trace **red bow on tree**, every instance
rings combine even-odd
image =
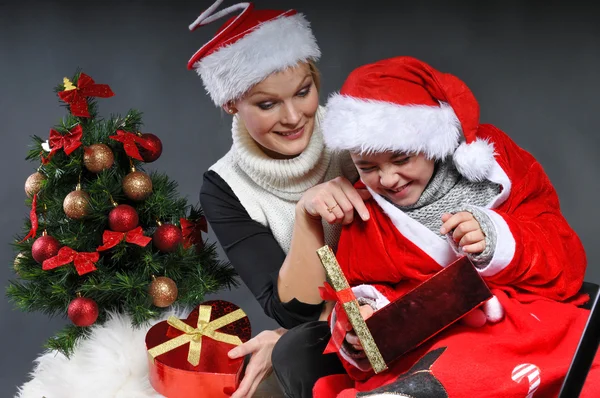
[[[36,206],[37,208],[37,194],[34,194],[32,202],[32,207],[30,213],[31,228],[30,231],[24,238],[21,242],[23,242],[30,238],[35,237],[37,233],[38,225],[38,220]]]
[[[78,252],[64,245],[59,251],[57,255],[42,262],[42,270],[50,270],[69,263],[74,262],[77,273],[81,276],[97,269],[94,264],[98,261],[100,256],[98,252]]]
[[[97,248],[97,251],[104,251],[114,247],[120,243],[124,239],[126,242],[138,245],[139,246],[144,247],[153,239],[143,235],[143,231],[141,226],[138,227],[125,233],[105,230],[103,234],[103,245]]]
[[[123,143],[126,154],[130,157],[138,160],[143,161],[143,159],[136,144],[138,144],[145,149],[152,150],[152,146],[147,143],[144,139],[137,135],[133,133],[127,132],[123,130],[116,130],[117,135],[110,136],[109,138]]]
[[[69,155],[81,145],[81,140],[83,133],[82,127],[78,124],[68,133],[64,135],[53,129],[50,130],[49,145],[51,150],[47,158],[42,157],[42,163],[47,164],[58,150],[63,149],[66,154]]]
[[[114,94],[108,85],[104,84],[96,84],[92,78],[84,73],[80,73],[76,87],[66,78],[63,79],[65,87],[65,91],[61,91],[57,94],[62,100],[70,104],[70,111],[74,116],[83,117],[90,117],[88,109],[88,105],[86,97],[98,97],[105,98],[112,97]]]
[[[348,288],[337,292],[329,283],[325,282],[323,287],[319,287],[320,296],[323,300],[330,301],[335,301],[336,321],[332,331],[332,336],[324,351],[324,354],[337,352],[342,345],[347,332],[351,327],[351,325],[346,312],[343,307],[343,304],[357,299],[356,298],[351,288]]]
[[[202,232],[208,232],[208,227],[207,222],[205,217],[202,217],[196,220],[191,220],[180,218],[180,223],[182,231],[183,239],[183,244],[186,249],[192,246],[192,245],[196,245],[197,250],[200,251],[204,246],[204,242],[202,238]]]

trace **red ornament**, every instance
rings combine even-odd
[[[137,212],[133,207],[129,205],[121,204],[116,207],[110,211],[108,218],[109,228],[114,231],[121,232],[127,232],[137,227],[139,220]]]
[[[113,96],[114,94],[108,85],[104,84],[96,84],[92,78],[84,73],[80,73],[77,82],[77,86],[75,86],[66,77],[63,79],[65,90],[58,92],[60,99],[70,104],[71,113],[75,116],[82,117],[90,117],[88,109],[87,97],[93,97],[108,98]]]
[[[188,220],[180,217],[180,223],[182,231],[183,241],[184,248],[188,248],[195,244],[196,247],[196,251],[199,252],[204,248],[204,242],[202,238],[202,232],[208,232],[208,227],[207,223],[206,218],[202,216],[202,217],[196,220]]]
[[[32,257],[39,263],[43,263],[44,261],[57,255],[61,246],[60,242],[55,238],[51,236],[47,235],[42,235],[33,243],[32,248]]]
[[[149,133],[145,133],[140,136],[141,139],[145,141],[145,146],[140,148],[140,153],[144,162],[149,163],[153,162],[159,158],[162,152],[162,143],[160,139],[156,135]]]
[[[67,246],[63,246],[55,257],[45,260],[42,265],[42,270],[50,270],[73,262],[77,272],[80,276],[96,270],[95,264],[99,259],[100,256],[98,252],[78,252]]]
[[[129,243],[144,247],[153,239],[143,235],[143,231],[142,227],[138,227],[125,233],[105,230],[103,234],[103,244],[97,248],[97,251],[104,251],[114,247],[124,240]]]
[[[67,133],[64,135],[53,129],[50,130],[49,144],[51,151],[47,157],[42,157],[42,163],[47,164],[58,150],[63,149],[68,156],[74,151],[82,145],[81,140],[83,133],[82,127],[78,124]]]
[[[109,136],[109,138],[122,143],[126,154],[130,157],[138,160],[143,161],[143,159],[140,153],[137,145],[143,148],[150,149],[152,148],[146,142],[146,141],[139,136],[133,133],[122,130],[117,130],[115,135]]]
[[[163,252],[172,252],[177,249],[178,245],[182,243],[182,232],[180,228],[172,224],[163,224],[158,227],[153,236],[153,245]]]
[[[76,326],[83,327],[89,326],[95,323],[98,317],[99,313],[98,307],[96,303],[93,299],[82,297],[78,297],[71,301],[68,307],[68,317]]]
[[[37,233],[37,231],[39,224],[37,214],[37,194],[34,194],[32,202],[32,207],[30,211],[30,216],[31,228],[29,232],[24,238],[21,242],[23,242],[30,238],[35,237]]]

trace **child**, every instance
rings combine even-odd
[[[367,204],[371,218],[367,221],[357,220],[343,230],[336,256],[360,303],[368,303],[375,311],[405,293],[463,255],[470,257],[495,296],[479,310],[472,312],[463,324],[455,324],[410,353],[391,364],[388,370],[375,376],[354,333],[349,333],[338,353],[349,375],[328,376],[319,380],[314,389],[314,397],[396,395],[416,397],[506,397],[557,396],[589,314],[586,310],[576,307],[587,299],[578,295],[585,274],[586,258],[582,244],[561,213],[557,195],[540,164],[499,129],[479,122],[479,106],[471,91],[455,76],[437,71],[421,61],[407,57],[397,57],[361,67],[351,73],[340,92],[330,98],[324,128],[325,143],[334,150],[349,150],[362,178],[357,187],[367,186],[373,197]],[[591,370],[582,396],[598,396],[600,389],[597,360]],[[412,325],[398,324],[398,338],[402,338],[402,330]],[[331,317],[331,326],[335,321],[335,311]]]

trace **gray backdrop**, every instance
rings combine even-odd
[[[323,75],[322,102],[341,85],[348,72],[362,64],[397,55],[413,55],[464,79],[481,102],[481,120],[497,125],[538,158],[558,190],[565,216],[583,240],[589,257],[588,280],[600,283],[600,250],[596,238],[600,217],[594,208],[600,191],[597,126],[600,59],[598,12],[590,6],[546,2],[542,5],[465,3],[451,6],[442,2],[359,2],[258,0],[259,7],[298,8],[310,19],[324,55],[319,65]],[[104,115],[136,108],[145,112],[145,131],[159,135],[164,143],[163,156],[151,166],[166,172],[180,184],[181,192],[196,204],[203,172],[230,147],[229,117],[214,108],[195,73],[186,69],[187,60],[217,28],[217,23],[190,34],[187,27],[211,1],[133,1],[74,2],[0,1],[0,62],[1,196],[2,226],[0,231],[1,285],[14,276],[12,269],[14,254],[8,245],[29,210],[24,205],[23,183],[35,166],[24,160],[31,133],[46,137],[51,126],[64,115],[52,88],[65,76],[71,76],[78,67],[101,83],[109,83],[117,96],[98,102]],[[0,300],[0,397],[12,396],[25,379],[44,341],[66,322],[61,319],[48,320],[44,315],[19,313],[3,296]],[[255,332],[274,325],[262,312],[245,287],[218,295],[242,306],[249,313]]]

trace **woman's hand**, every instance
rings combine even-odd
[[[243,357],[251,353],[251,358],[246,368],[244,376],[238,388],[231,397],[234,398],[241,398],[252,397],[261,382],[271,373],[272,369],[271,354],[276,343],[279,339],[287,330],[282,328],[274,330],[266,330],[239,346],[229,351],[228,356],[233,359]]]
[[[321,218],[332,224],[341,224],[345,225],[351,223],[354,218],[354,210],[358,213],[362,220],[365,221],[369,219],[369,214],[363,200],[370,196],[367,190],[357,191],[347,179],[343,177],[337,177],[337,178],[308,189],[297,204],[297,209],[304,211],[304,213],[313,218]]]

